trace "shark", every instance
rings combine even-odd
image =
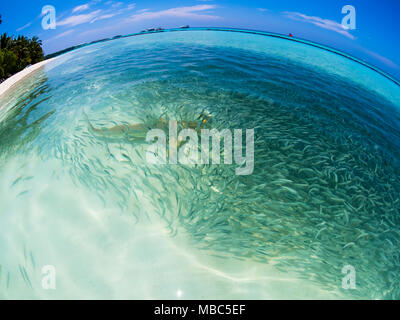
[[[137,144],[142,144],[147,143],[146,138],[148,132],[153,129],[160,129],[168,132],[168,128],[169,122],[167,118],[162,116],[158,118],[151,119],[144,123],[122,124],[109,127],[103,127],[97,128],[91,123],[86,113],[84,113],[88,124],[88,128],[91,133],[98,138],[105,140],[108,142],[129,142]],[[200,130],[209,127],[211,116],[203,112],[202,111],[196,120],[182,120],[177,122],[181,128],[193,129],[200,133]]]

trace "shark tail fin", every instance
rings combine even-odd
[[[87,122],[89,129],[89,131],[94,132],[98,131],[97,130],[91,123],[88,117],[88,116],[84,110],[83,113]]]

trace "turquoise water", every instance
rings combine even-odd
[[[60,56],[10,90],[0,101],[0,298],[184,298],[340,298],[399,299],[400,189],[400,86],[373,70],[339,55],[304,44],[260,35],[219,31],[187,31],[152,34],[119,39],[82,48]],[[86,117],[97,128],[108,128],[118,125],[140,123],[160,118],[195,120],[203,113],[209,113],[213,129],[255,129],[255,171],[249,176],[235,176],[236,165],[149,165],[145,160],[146,145],[123,140],[100,139],[91,132]],[[45,290],[42,286],[42,266],[55,266],[57,289]],[[356,290],[342,289],[342,267],[352,265],[356,272]]]

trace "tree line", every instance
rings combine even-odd
[[[30,38],[20,35],[16,37],[9,36],[5,33],[0,36],[0,82],[23,69],[27,66],[41,61],[45,58],[41,47],[42,43],[37,36]],[[0,14],[0,25],[2,20]]]

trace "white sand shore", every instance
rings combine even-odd
[[[30,66],[15,74],[0,84],[0,97],[9,89],[14,85],[23,79],[48,63],[57,58],[52,58],[40,62]]]

